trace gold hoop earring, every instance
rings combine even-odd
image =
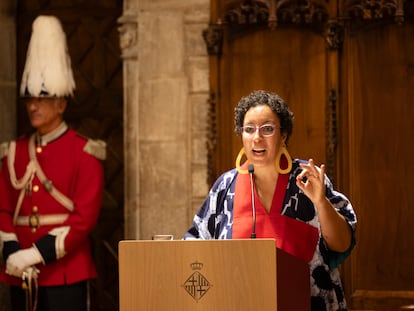
[[[290,172],[292,168],[292,159],[286,148],[286,146],[284,143],[283,145],[280,149],[276,157],[276,167],[277,171],[281,174],[286,174]],[[287,160],[287,165],[288,165],[286,169],[282,169],[280,166],[280,162],[282,154],[284,154]]]
[[[235,164],[236,166],[236,168],[239,174],[248,174],[248,170],[245,170],[241,169],[240,163],[243,155],[245,152],[244,147],[242,147],[237,156]]]

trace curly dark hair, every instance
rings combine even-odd
[[[272,92],[261,90],[256,90],[246,96],[241,98],[234,110],[234,114],[235,132],[241,136],[241,129],[243,125],[245,115],[250,108],[261,105],[266,105],[270,107],[273,112],[277,115],[280,121],[281,129],[281,133],[286,135],[286,145],[288,140],[292,133],[293,127],[293,121],[294,117],[293,113],[289,109],[287,103],[277,94]]]

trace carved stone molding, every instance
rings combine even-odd
[[[118,23],[122,25],[118,29],[120,33],[120,46],[122,51],[121,56],[124,59],[137,59],[138,55],[138,48],[137,44],[138,38],[138,27],[137,18],[136,13],[126,12],[118,19]]]
[[[118,19],[119,27],[121,55],[124,63],[123,81],[124,89],[124,168],[125,196],[124,215],[125,223],[124,234],[126,239],[139,239],[141,232],[140,226],[141,220],[141,213],[140,204],[141,200],[140,185],[140,179],[141,177],[139,168],[140,162],[139,128],[138,124],[140,103],[139,102],[139,62],[135,61],[138,59],[138,19],[136,14],[137,10],[130,9],[124,10],[123,15]]]

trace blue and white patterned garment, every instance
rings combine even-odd
[[[321,234],[317,212],[313,204],[296,185],[296,177],[301,171],[299,163],[304,161],[294,159],[283,203],[281,214],[304,222],[318,229],[320,238],[312,259],[309,263],[311,292],[311,311],[341,311],[347,309],[338,267],[350,253],[355,244],[356,215],[348,199],[342,194],[334,190],[333,186],[328,177],[325,178],[326,190],[326,196],[334,206],[340,214],[344,216],[353,232],[352,244],[346,252],[340,253],[329,250]],[[207,197],[195,216],[191,227],[185,235],[184,239],[232,239],[233,210],[237,170],[233,169],[218,177]]]

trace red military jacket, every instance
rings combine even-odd
[[[60,223],[40,225],[39,227],[31,227],[27,224],[13,225],[13,218],[21,190],[15,189],[11,183],[10,176],[14,174],[9,169],[8,158],[11,152],[4,158],[1,170],[0,195],[0,234],[5,248],[10,241],[22,249],[30,247],[35,244],[46,262],[36,265],[40,272],[38,282],[39,286],[47,286],[69,284],[96,277],[97,273],[91,254],[89,235],[96,223],[99,215],[104,185],[102,161],[87,151],[88,139],[80,136],[73,130],[63,124],[59,132],[49,137],[50,141],[44,142],[40,145],[36,144],[36,158],[45,175],[53,187],[73,202],[73,210],[70,210],[55,199],[41,182],[37,173],[25,189],[18,216],[27,216],[62,215],[67,214],[67,219]],[[16,141],[15,155],[13,166],[15,173],[15,179],[20,180],[24,175],[30,160],[29,151],[29,138],[24,138]],[[21,280],[17,278],[6,274],[4,267],[0,273],[0,281],[14,285],[21,285]],[[100,145],[105,155],[104,146]]]

